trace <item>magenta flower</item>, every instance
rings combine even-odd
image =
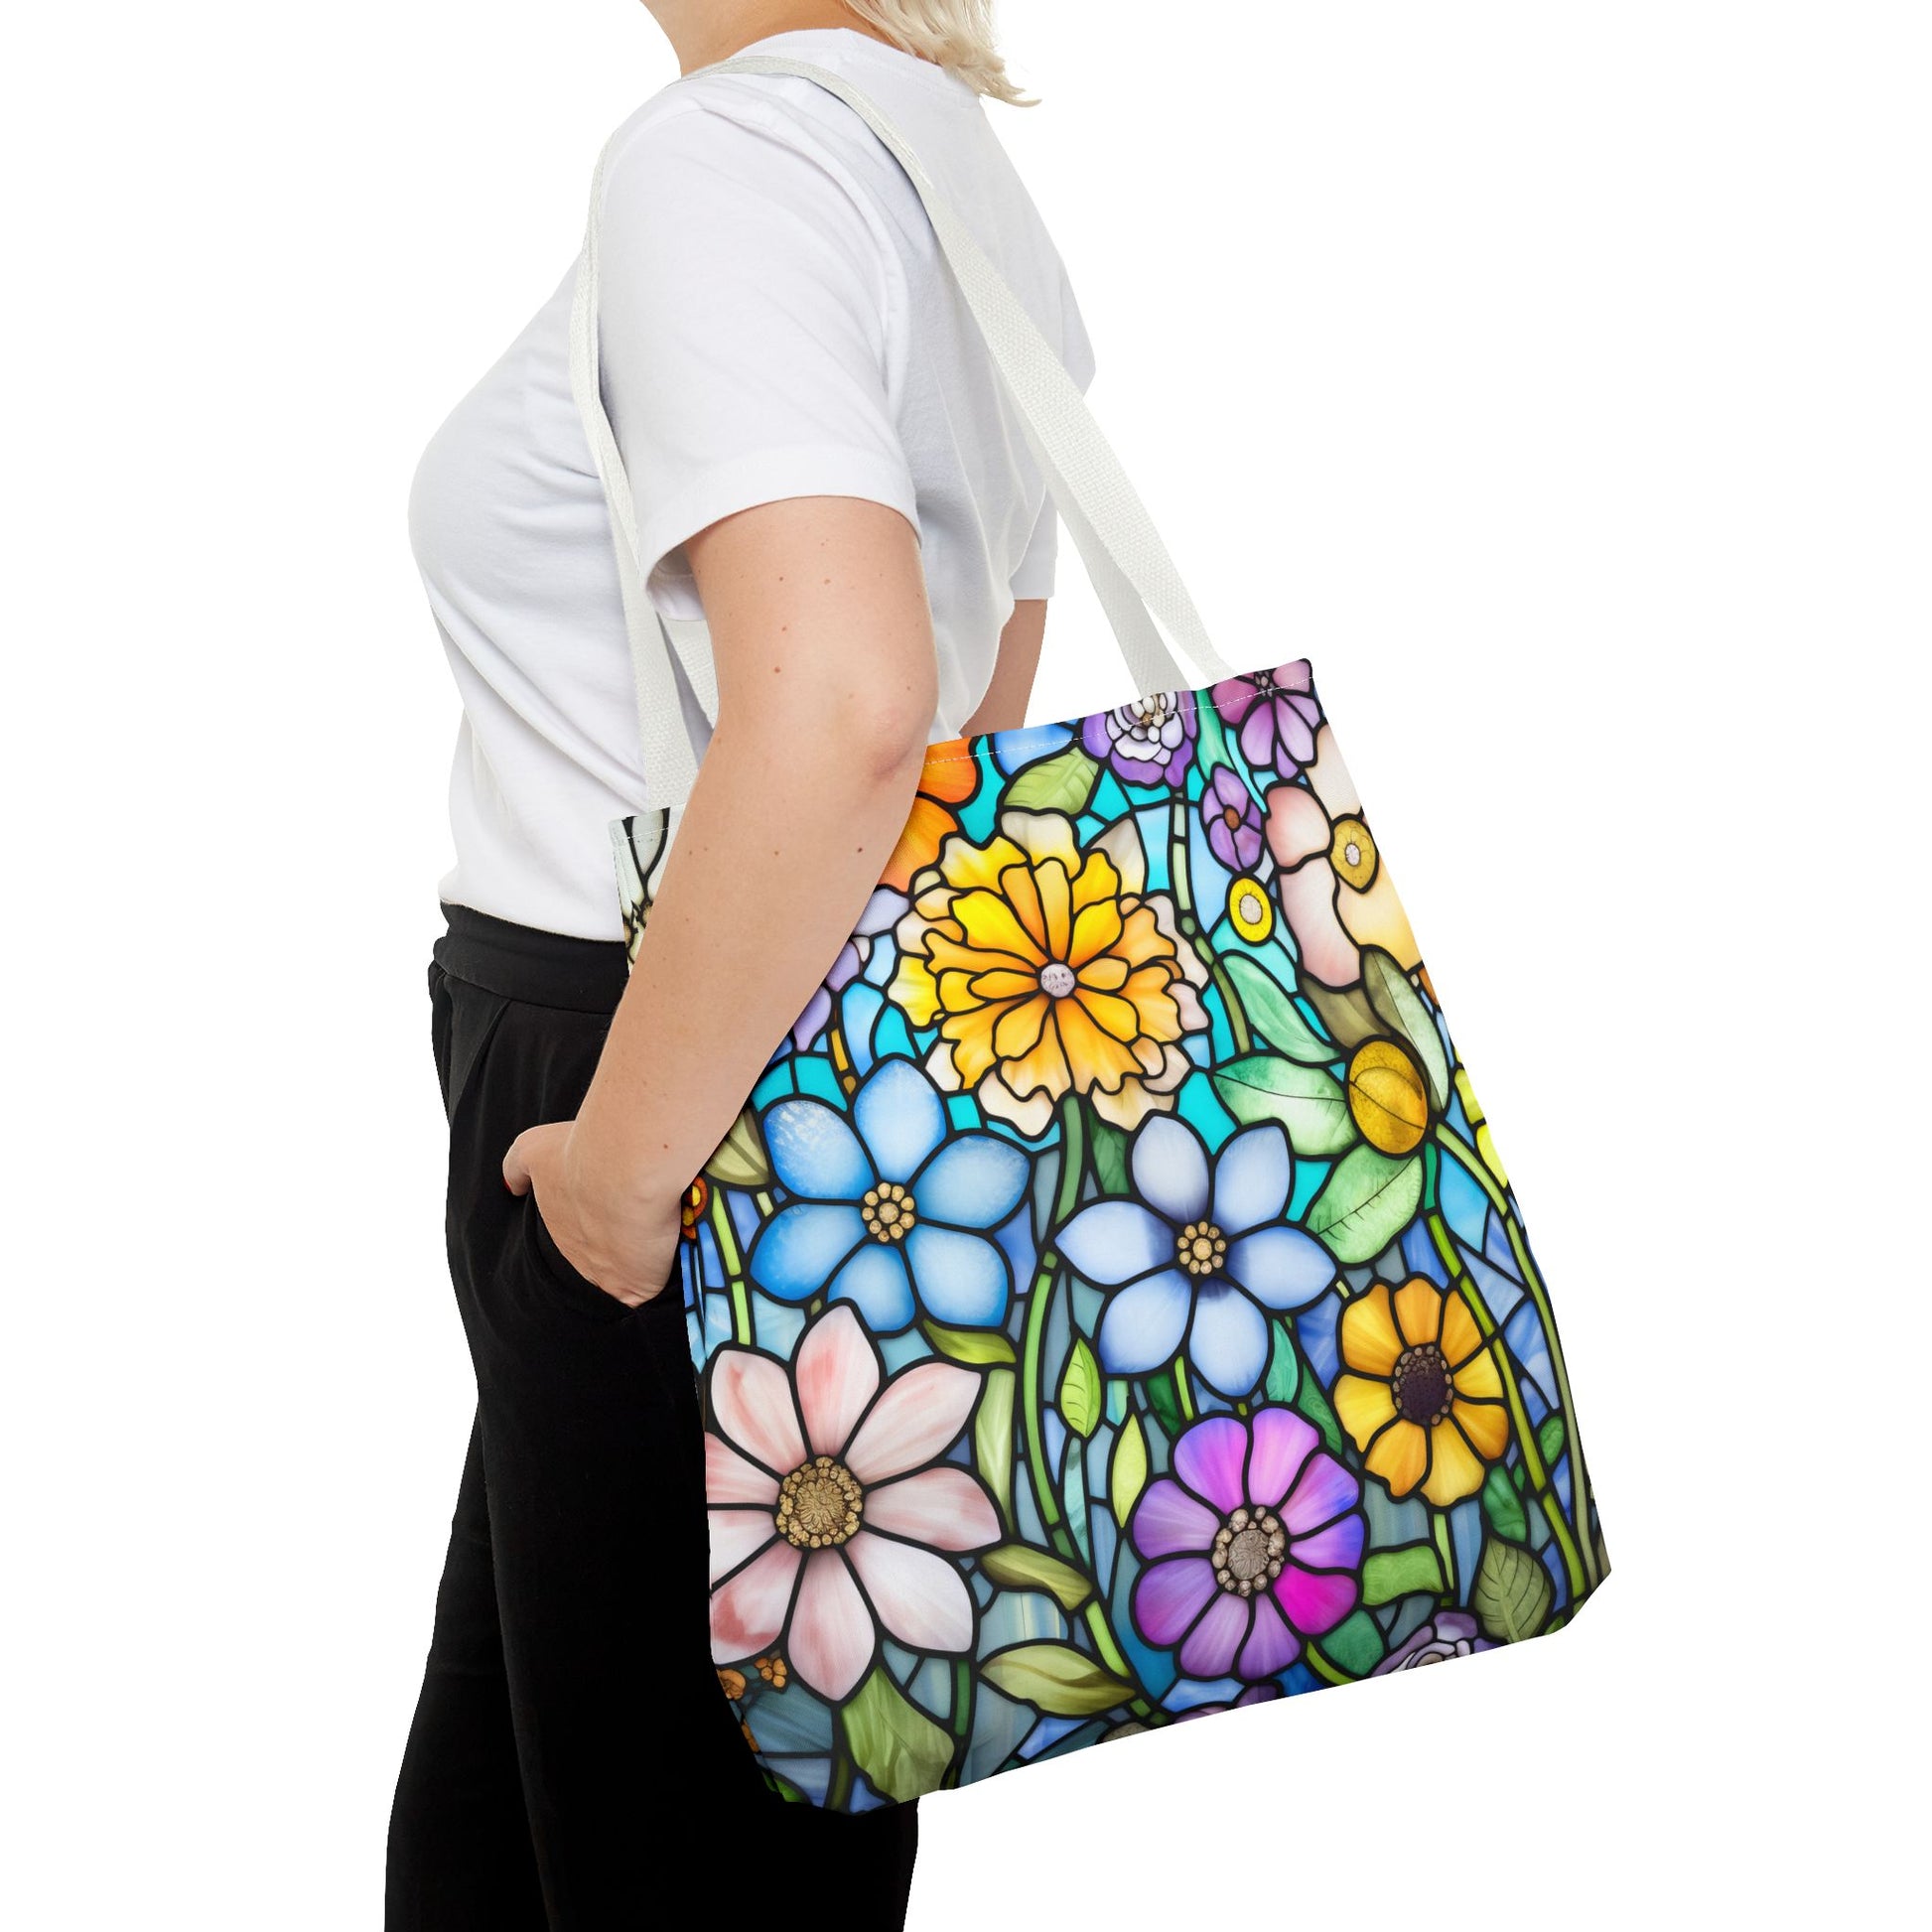
[[[1177,1651],[1181,1671],[1197,1679],[1233,1675],[1250,1682],[1276,1676],[1302,1657],[1305,1641],[1336,1627],[1357,1605],[1365,1529],[1358,1478],[1320,1447],[1316,1429],[1291,1409],[1267,1406],[1245,1423],[1226,1415],[1205,1418],[1183,1434],[1173,1450],[1173,1474],[1151,1483],[1136,1507],[1129,1531],[1135,1548],[1149,1565],[1134,1585],[1133,1621],[1149,1643]]]
[[[790,1366],[755,1349],[727,1345],[714,1356],[708,1384],[713,1427],[705,1438],[713,1660],[722,1667],[781,1649],[799,1680],[834,1704],[851,1695],[878,1655],[881,1629],[911,1650],[962,1657],[970,1651],[976,1626],[972,1595],[953,1556],[985,1549],[1000,1541],[999,1515],[978,1477],[942,1455],[961,1435],[982,1387],[981,1376],[948,1362],[922,1359],[886,1380],[878,1354],[850,1304],[838,1304],[809,1327]]]
[[[1081,746],[1090,756],[1110,765],[1117,775],[1130,782],[1177,786],[1183,781],[1196,734],[1196,720],[1192,697],[1176,692],[1156,692],[1132,704],[1088,717],[1081,726]]]
[[[1221,765],[1214,768],[1199,804],[1210,850],[1216,859],[1231,872],[1243,873],[1252,869],[1260,859],[1263,843],[1263,827],[1259,807],[1246,785],[1228,766]]]
[[[1213,686],[1212,699],[1222,717],[1239,725],[1238,740],[1244,759],[1255,768],[1273,767],[1285,778],[1292,778],[1313,758],[1315,733],[1322,719],[1319,704],[1311,689],[1311,667],[1306,660],[1224,681]]]

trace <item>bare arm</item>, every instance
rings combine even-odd
[[[963,736],[971,737],[1018,728],[1025,723],[1032,690],[1041,652],[1047,608],[1046,600],[1018,601],[1002,634],[994,675],[980,706],[964,729]]]
[[[897,512],[857,498],[815,497],[768,504],[719,522],[687,546],[718,660],[720,717],[591,1089],[577,1120],[522,1134],[505,1161],[505,1180],[519,1192],[534,1184],[543,1218],[562,1252],[587,1277],[628,1305],[650,1300],[665,1284],[677,1249],[677,1205],[858,920],[910,810],[937,697],[934,645],[915,533]]]

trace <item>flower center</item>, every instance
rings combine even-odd
[[[1238,1507],[1216,1533],[1210,1556],[1217,1584],[1224,1590],[1247,1598],[1282,1575],[1287,1549],[1287,1536],[1280,1521],[1269,1509]]]
[[[1224,807],[1221,815],[1224,823],[1230,830],[1239,830],[1242,824],[1242,814],[1236,806],[1230,805]]]
[[[1428,1426],[1445,1421],[1451,1412],[1455,1386],[1447,1360],[1438,1344],[1429,1343],[1407,1349],[1399,1358],[1391,1377],[1391,1391],[1399,1414],[1408,1422]]]
[[[1206,1220],[1186,1225],[1176,1236],[1176,1254],[1179,1265],[1191,1276],[1198,1278],[1214,1274],[1224,1261],[1227,1251],[1227,1242],[1220,1229]]]
[[[869,1232],[877,1242],[890,1243],[902,1240],[916,1222],[916,1205],[913,1197],[903,1185],[883,1182],[866,1192],[861,1207],[862,1217]]]
[[[841,1546],[858,1531],[863,1511],[863,1488],[849,1470],[829,1456],[821,1455],[801,1465],[782,1480],[774,1520],[777,1530],[797,1549],[818,1549]]]
[[[1238,910],[1241,917],[1252,924],[1259,924],[1267,914],[1267,904],[1258,893],[1250,889],[1243,892],[1238,901]]]
[[[1355,817],[1346,817],[1335,822],[1330,852],[1330,862],[1345,884],[1359,891],[1365,891],[1374,881],[1379,865],[1376,844],[1365,822]]]
[[[1271,672],[1265,671],[1255,674],[1252,681],[1257,691],[1264,696],[1273,696],[1280,688]]]
[[[1038,983],[1042,991],[1053,999],[1063,999],[1073,995],[1077,982],[1073,969],[1063,962],[1053,961],[1043,967],[1038,974]]]

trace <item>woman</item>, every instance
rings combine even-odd
[[[412,535],[465,706],[451,798],[459,864],[441,886],[450,923],[431,972],[435,1045],[451,1126],[449,1252],[480,1390],[425,1683],[396,1795],[387,1893],[390,1932],[632,1925],[715,1890],[741,1910],[773,1910],[794,1894],[833,1899],[853,1929],[902,1924],[917,1830],[910,1806],[846,1817],[778,1801],[752,1762],[709,1658],[700,1423],[674,1281],[682,1195],[858,920],[909,815],[927,742],[1023,721],[1056,558],[1054,510],[903,172],[838,99],[798,79],[709,73],[649,101],[614,142],[601,217],[603,390],[637,500],[647,594],[664,619],[707,622],[718,674],[718,722],[627,983],[605,828],[645,792],[611,523],[570,392],[570,278],[436,437],[416,483]],[[1091,360],[1058,258],[976,98],[1015,98],[989,38],[985,0],[647,0],[688,75],[756,45],[843,73],[886,106],[1082,383]]]

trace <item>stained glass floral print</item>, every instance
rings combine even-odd
[[[1167,692],[1089,720],[935,748],[905,836],[854,937],[779,1049],[685,1206],[687,1321],[704,1388],[714,1661],[766,1775],[788,1798],[860,1811],[1170,1725],[1460,1658],[1566,1626],[1607,1570],[1562,1353],[1518,1202],[1306,665],[1288,664],[1196,694]],[[646,818],[619,828],[626,932],[640,932],[665,839]]]
[[[781,1302],[799,1303],[823,1294],[835,1302],[850,1300],[877,1334],[903,1331],[921,1306],[943,1322],[988,1326],[1004,1317],[1011,1286],[1009,1261],[989,1232],[1013,1214],[1030,1180],[1030,1164],[1017,1146],[985,1133],[948,1139],[945,1106],[925,1075],[907,1060],[883,1060],[854,1094],[850,1118],[816,1098],[782,1101],[766,1116],[765,1133],[774,1173],[793,1201],[761,1225],[748,1262],[752,1281]]]

